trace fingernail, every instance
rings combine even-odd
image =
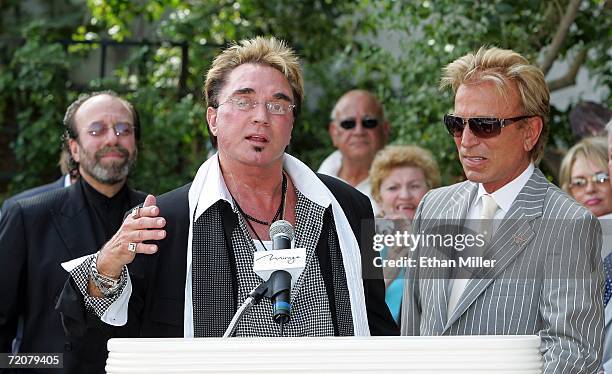
[[[160,220],[159,218],[156,222],[158,226],[162,226],[164,222],[164,220],[160,218]]]
[[[151,211],[153,215],[154,213],[154,215],[158,214],[158,212],[157,208],[153,207]]]
[[[165,235],[165,231],[162,231],[158,232],[158,237],[163,238]]]

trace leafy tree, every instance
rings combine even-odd
[[[563,59],[571,61],[571,67],[562,78],[548,82],[552,92],[573,85],[579,67],[586,66],[601,85],[610,88],[611,73],[609,53],[612,47],[612,20],[609,1],[536,1],[530,0],[504,1],[498,0],[482,2],[460,0],[399,2],[390,0],[373,2],[365,1],[360,2],[363,24],[370,26],[364,37],[354,39],[339,59],[345,68],[343,76],[359,85],[376,86],[375,91],[382,97],[393,126],[396,142],[421,144],[435,152],[447,183],[451,183],[462,176],[455,149],[441,122],[442,115],[452,110],[452,99],[449,92],[439,92],[438,87],[441,68],[453,60],[484,45],[493,45],[518,51],[534,62],[538,62],[546,74],[554,62]],[[568,113],[552,108],[550,145],[543,166],[553,176],[557,174],[560,152],[556,148],[564,148],[573,143],[569,128]],[[610,106],[610,90],[604,104]]]
[[[365,0],[353,1],[309,0],[301,1],[221,0],[217,1],[139,0],[41,1],[39,12],[17,0],[4,1],[0,27],[0,143],[12,140],[11,152],[0,148],[0,156],[11,164],[0,164],[0,169],[16,171],[7,191],[11,193],[51,180],[58,152],[61,117],[67,105],[80,91],[113,88],[127,96],[139,108],[144,128],[137,170],[132,181],[138,189],[159,193],[184,183],[192,177],[209,150],[201,91],[205,73],[214,55],[230,41],[261,35],[275,35],[290,42],[303,57],[306,80],[306,106],[294,129],[290,151],[315,168],[331,150],[327,127],[331,110],[338,97],[348,89],[357,87],[370,89],[382,99],[393,128],[394,142],[419,144],[432,150],[440,163],[446,184],[462,178],[454,147],[441,122],[442,115],[452,109],[451,94],[437,89],[441,68],[454,59],[485,44],[513,49],[540,63],[544,71],[561,59],[571,61],[570,68],[562,78],[550,82],[551,91],[573,85],[578,67],[585,66],[601,86],[609,88],[612,77],[609,54],[612,46],[610,4],[602,0],[559,0],[473,1],[461,0],[421,1]],[[82,86],[71,82],[71,72],[102,47],[95,41],[109,40],[129,46],[129,55],[102,79],[95,79]],[[566,148],[572,141],[566,112],[553,109],[550,145],[551,150]],[[554,158],[547,158],[545,165],[550,175],[556,174]],[[142,40],[162,42],[136,45],[130,42]],[[84,44],[59,43],[70,39]],[[604,104],[610,105],[609,89]]]

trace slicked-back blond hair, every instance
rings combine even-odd
[[[560,166],[559,181],[561,188],[569,194],[572,195],[569,185],[571,180],[572,169],[575,162],[580,156],[607,172],[608,155],[607,150],[607,139],[604,137],[590,137],[583,139],[570,148],[564,157]]]
[[[294,50],[287,46],[285,41],[272,37],[258,37],[251,39],[247,39],[235,42],[228,48],[221,52],[213,61],[212,65],[207,74],[204,89],[204,94],[207,106],[217,108],[219,104],[219,94],[226,82],[227,77],[232,70],[243,64],[249,63],[269,66],[281,72],[286,78],[292,89],[295,107],[293,113],[295,119],[300,114],[304,93],[302,73],[298,57]],[[208,129],[214,148],[217,140]]]
[[[418,146],[412,145],[388,145],[377,153],[372,163],[369,174],[371,183],[371,190],[372,196],[378,203],[380,200],[380,188],[383,182],[395,168],[404,167],[415,167],[422,170],[429,189],[439,187],[440,183],[440,172],[437,163],[430,152]]]
[[[550,108],[550,94],[542,71],[537,66],[530,64],[528,60],[519,54],[511,50],[483,46],[475,53],[469,53],[448,64],[444,69],[440,83],[440,88],[451,87],[454,94],[463,83],[493,82],[503,97],[507,95],[510,82],[515,82],[521,98],[521,103],[523,111],[522,115],[539,116],[542,120],[543,125],[541,134],[536,144],[530,152],[531,159],[536,162],[540,160],[543,154],[549,131],[548,119]]]

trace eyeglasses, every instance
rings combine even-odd
[[[464,128],[469,125],[470,130],[476,137],[485,139],[497,136],[501,133],[502,128],[514,123],[535,116],[522,116],[504,119],[500,118],[490,118],[484,117],[468,118],[464,118],[452,115],[444,115],[444,123],[449,133],[454,137],[458,138],[462,136]]]
[[[229,99],[219,105],[219,107],[227,103],[231,103],[236,109],[243,111],[250,111],[254,109],[254,108],[261,103],[251,98],[241,97],[230,97]],[[262,103],[264,103],[267,110],[270,114],[279,115],[283,115],[287,113],[296,107],[296,105],[278,101],[267,101]]]
[[[134,130],[134,126],[128,123],[124,123],[120,122],[116,123],[112,126],[108,127],[103,124],[99,122],[94,122],[88,126],[87,130],[86,130],[88,134],[94,137],[104,136],[110,128],[112,128],[116,136],[128,136],[133,134]]]
[[[376,118],[364,117],[361,120],[361,122],[362,126],[367,129],[372,129],[377,127],[380,121]],[[348,130],[352,129],[356,127],[357,121],[355,118],[349,118],[343,120],[339,122],[340,127],[344,129]]]
[[[570,189],[575,190],[580,190],[585,189],[589,181],[591,181],[597,185],[599,184],[608,183],[610,179],[609,174],[605,172],[598,172],[594,174],[589,178],[581,177],[572,178],[569,185]]]

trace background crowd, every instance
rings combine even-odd
[[[586,13],[596,17],[610,10],[607,3],[568,1],[565,9],[530,5],[556,21],[552,41],[539,52],[536,65],[511,50],[486,47],[455,55],[456,44],[444,44],[445,60],[435,63],[441,88],[452,88],[451,100],[433,92],[439,82],[420,90],[406,90],[411,81],[395,72],[386,77],[368,63],[365,71],[354,70],[346,83],[329,89],[318,80],[332,73],[342,80],[342,68],[328,63],[333,52],[304,50],[306,75],[293,49],[277,39],[253,38],[223,49],[207,71],[203,107],[188,90],[191,46],[181,43],[160,47],[154,59],[181,65],[177,80],[167,75],[164,85],[146,81],[146,52],[136,70],[129,63],[113,70],[113,79],[90,82],[90,88],[115,86],[132,92],[103,91],[70,99],[79,89],[68,70],[61,97],[52,90],[6,95],[4,109],[18,126],[14,158],[36,158],[32,168],[18,165],[0,213],[0,234],[3,283],[16,285],[4,291],[2,346],[13,351],[72,351],[65,368],[100,368],[105,358],[95,346],[114,336],[219,336],[236,306],[223,307],[224,301],[243,299],[259,279],[253,275],[251,253],[271,246],[267,229],[277,218],[285,218],[301,230],[295,241],[311,252],[302,287],[291,312],[300,322],[287,325],[287,335],[395,335],[401,326],[402,335],[539,334],[546,373],[602,369],[599,354],[605,311],[612,292],[612,262],[605,224],[612,213],[612,126],[605,72],[597,76],[604,84],[595,110],[572,108],[571,122],[550,107],[548,92],[571,85],[586,56],[597,56],[602,46],[582,40],[582,49],[561,48]],[[482,278],[451,275],[439,280],[406,268],[384,268],[379,275],[359,281],[357,264],[367,261],[368,243],[356,242],[372,216],[427,230],[429,218],[480,219],[516,218],[522,226],[513,227],[511,219],[478,229],[489,233],[486,253],[501,262],[499,273]],[[23,154],[26,140],[54,133],[45,123],[57,114],[40,114],[39,103],[55,104],[69,100],[62,122],[61,151],[46,143]],[[237,328],[237,336],[275,336],[277,325],[268,320],[268,300]],[[189,19],[193,8],[160,2],[157,9],[147,8],[167,31],[167,9],[177,8],[168,19]],[[537,268],[531,293],[517,286],[511,296],[506,278]],[[425,2],[416,6],[391,5],[377,16],[393,11],[415,18],[421,8],[431,17],[432,4]],[[545,80],[554,59],[574,60],[565,77]],[[62,176],[53,183],[52,172],[34,177],[28,173],[59,157]],[[78,54],[78,36],[96,37],[82,27],[65,43],[64,55]],[[407,256],[406,248],[385,247],[381,255],[389,260]],[[91,26],[108,16],[95,10],[113,3],[91,5]],[[357,9],[342,3],[327,7],[322,15]],[[141,188],[157,195],[193,178],[193,182],[156,198],[132,188]],[[519,307],[522,317],[499,304],[501,297]],[[26,39],[10,62],[15,72]],[[120,36],[119,18],[105,20],[118,23],[106,32]],[[603,370],[609,358],[607,336],[604,345]],[[303,100],[311,91],[322,106]],[[569,281],[562,285],[551,281],[553,274]],[[178,83],[178,94],[166,95],[173,83]],[[138,203],[144,204],[124,218],[124,212]],[[82,335],[97,344],[79,344]],[[107,46],[102,44],[102,76]],[[255,11],[239,4],[234,11]],[[169,72],[167,64],[152,75]],[[26,190],[40,180],[50,183]],[[314,113],[330,109],[325,119]],[[405,117],[412,109],[420,118]],[[54,155],[40,160],[40,151]],[[428,105],[413,107],[422,98]],[[206,51],[196,58],[207,60]]]
[[[326,126],[333,107],[342,94],[355,87],[367,89],[384,103],[386,118],[394,127],[388,138],[391,143],[416,144],[433,151],[445,185],[464,178],[454,149],[439,119],[452,108],[452,95],[438,89],[441,66],[485,44],[516,50],[542,67],[552,92],[551,136],[542,166],[546,174],[556,180],[563,152],[576,142],[570,119],[582,99],[610,108],[610,56],[610,1],[595,0],[462,2],[453,0],[401,2],[393,1],[282,1],[271,4],[249,1],[189,1],[159,0],[151,2],[75,1],[23,1],[3,1],[0,31],[0,199],[59,178],[58,155],[62,113],[81,92],[114,89],[141,110],[142,123],[147,125],[139,155],[139,167],[134,172],[134,188],[159,193],[175,188],[189,181],[209,150],[201,89],[202,77],[217,52],[230,41],[269,33],[291,42],[302,58],[308,90],[301,116],[293,134],[291,152],[315,170],[334,148]],[[169,148],[175,152],[158,152]],[[597,112],[588,107],[586,113]]]

